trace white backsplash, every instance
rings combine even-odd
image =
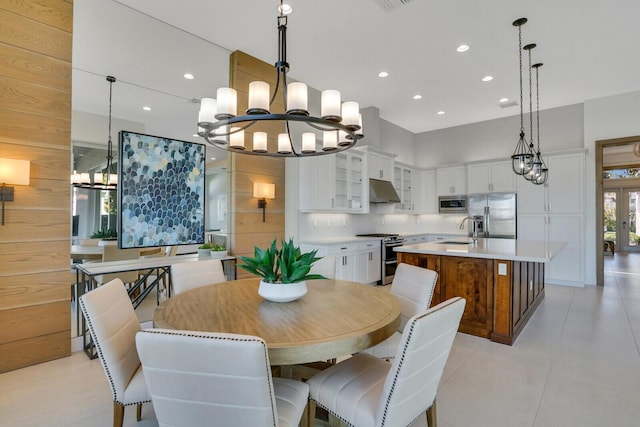
[[[344,237],[351,237],[358,234],[373,233],[397,233],[402,235],[430,233],[459,234],[466,232],[466,230],[459,230],[459,224],[465,215],[438,215],[434,214],[428,215],[390,214],[344,214],[322,213],[299,213],[299,232],[298,239],[304,241],[330,239]]]

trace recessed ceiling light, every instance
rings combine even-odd
[[[438,111],[437,114],[438,115],[442,115],[446,114],[446,112],[441,110],[442,111]]]
[[[509,101],[509,98],[502,98],[498,101],[501,103],[505,103]]]
[[[194,78],[194,75],[189,73],[185,73],[183,77],[186,79],[191,80],[195,79]]]
[[[212,160],[212,161],[217,159],[215,157],[211,157],[210,160]]]
[[[413,97],[414,100],[417,100],[422,99],[422,95],[419,94],[415,94]]]
[[[287,4],[283,4],[280,6],[278,6],[278,12],[284,15],[288,15],[292,13],[292,9],[291,5]]]
[[[151,107],[147,106],[143,106],[142,109],[146,111],[151,111]]]
[[[378,77],[384,78],[389,76],[389,73],[385,71],[382,71],[378,73]]]
[[[468,51],[470,47],[468,45],[464,44],[460,45],[456,48],[457,52],[464,52]]]
[[[488,82],[493,80],[493,76],[488,75],[482,78],[483,83],[484,82]]]
[[[196,138],[200,136],[196,133],[192,135],[192,137],[196,137]]]

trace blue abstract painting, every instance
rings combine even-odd
[[[193,244],[200,244],[204,242],[205,200],[205,145],[125,131],[121,131],[119,140],[118,181],[118,200],[119,224],[118,243],[120,248],[131,248]]]

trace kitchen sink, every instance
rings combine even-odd
[[[444,244],[461,245],[467,245],[471,243],[472,242],[456,241],[444,241],[443,242],[439,242],[440,244]]]

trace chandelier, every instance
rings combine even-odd
[[[279,37],[278,60],[275,64],[276,74],[275,87],[271,95],[269,84],[261,81],[254,81],[249,84],[248,107],[245,115],[237,115],[237,91],[231,88],[218,88],[216,98],[202,98],[198,121],[198,135],[211,145],[237,153],[283,157],[297,157],[330,154],[350,148],[362,137],[362,119],[357,102],[341,102],[341,93],[336,90],[324,90],[321,95],[321,113],[319,117],[310,115],[308,108],[308,87],[302,82],[287,82],[287,73],[290,67],[286,57],[287,47],[286,35],[287,25],[287,16],[292,9],[281,0],[277,20]],[[247,130],[255,124],[266,121],[282,123],[284,132],[278,134],[277,143],[270,147],[267,141],[267,133],[258,131],[252,133],[252,146],[248,147],[245,140]],[[294,143],[290,126],[291,122],[300,122],[311,128],[309,132],[302,133],[300,142]],[[285,112],[272,112],[271,107],[281,86]],[[314,130],[322,132],[322,144],[320,149],[317,148],[316,134]]]
[[[113,153],[112,155],[113,146],[111,134],[112,114],[112,87],[114,82],[116,82],[116,78],[112,76],[107,76],[106,79],[109,83],[109,104],[108,127],[108,145],[107,150],[106,165],[101,173],[73,173],[71,176],[71,184],[77,188],[81,188],[99,190],[109,190],[113,191],[117,189],[117,173],[112,173],[113,165]]]
[[[519,138],[512,156],[512,168],[515,173],[519,175],[526,175],[531,169],[531,163],[534,155],[530,147],[525,138],[524,125],[523,99],[522,76],[522,32],[521,27],[527,22],[527,18],[520,18],[513,22],[513,26],[518,26],[519,43],[518,47],[519,57],[519,72],[520,94],[520,131]]]

